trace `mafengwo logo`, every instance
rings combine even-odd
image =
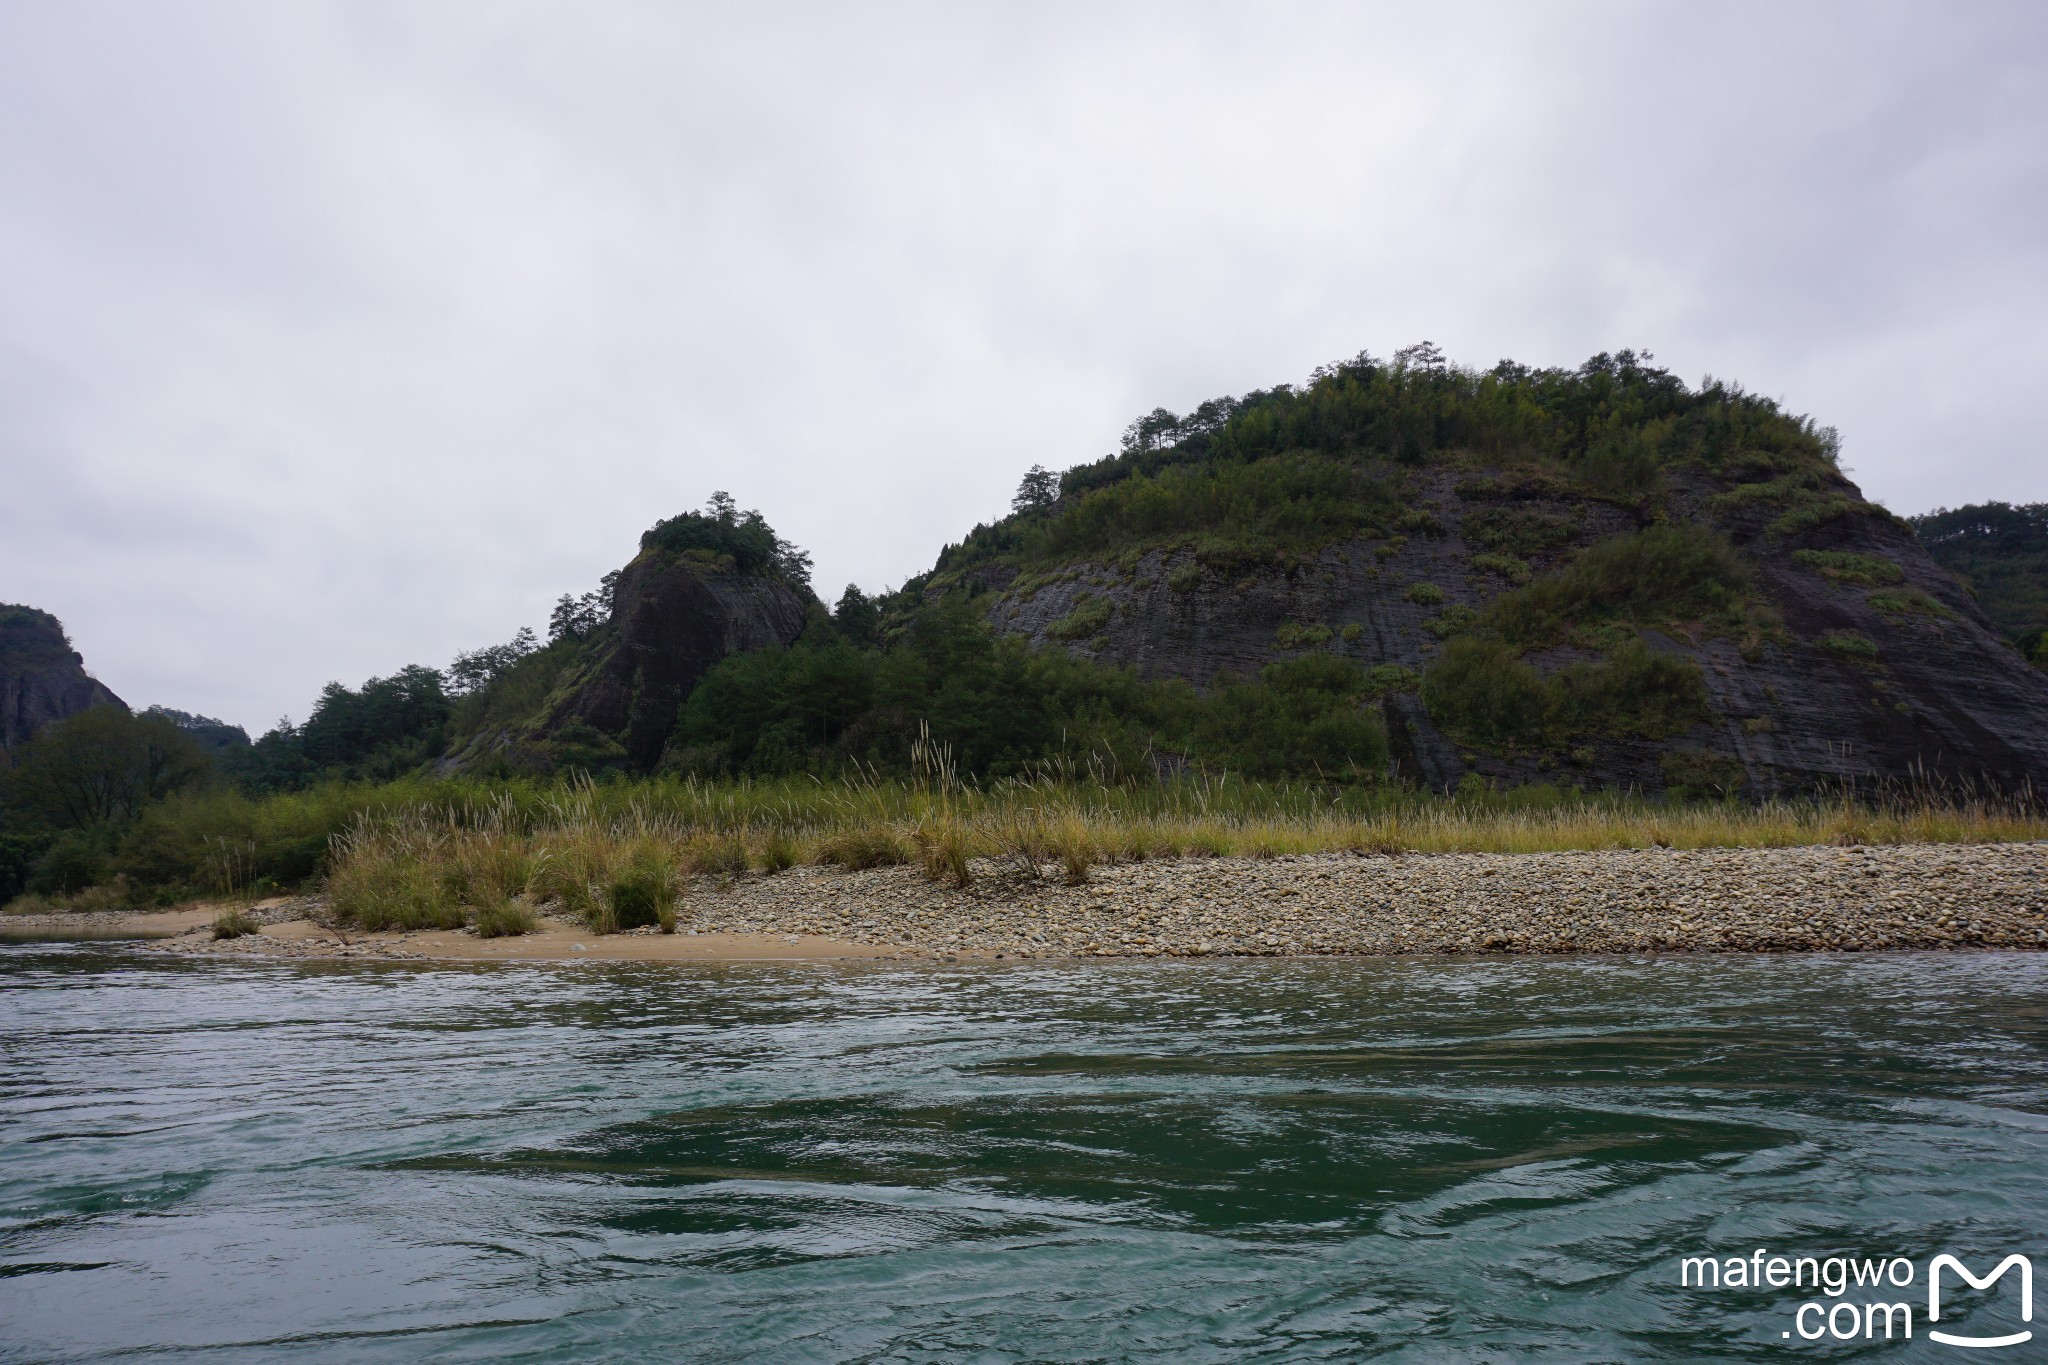
[[[2029,1257],[2014,1252],[1980,1276],[1955,1254],[1934,1255],[1923,1273],[1909,1257],[1785,1257],[1758,1248],[1749,1258],[1688,1257],[1680,1260],[1681,1287],[1696,1289],[1813,1289],[1824,1297],[1801,1302],[1792,1312],[1792,1325],[1779,1334],[1787,1340],[1909,1340],[1915,1336],[1917,1294],[1898,1294],[1925,1283],[1925,1317],[1920,1323],[1928,1340],[1948,1346],[1983,1349],[2019,1346],[2033,1339],[2033,1267]],[[1948,1292],[1951,1326],[1959,1315],[1953,1297],[1965,1286],[1978,1291],[1992,1291],[2013,1271],[2018,1293],[2002,1292],[1988,1305],[1986,1316],[2013,1329],[1994,1333],[1959,1333],[1935,1326],[1943,1321],[1944,1293]]]

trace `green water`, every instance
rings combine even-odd
[[[0,1359],[950,1361],[2043,1359],[2042,1346],[1963,1352],[1925,1340],[1924,1283],[1886,1295],[1918,1304],[1911,1344],[1784,1337],[1809,1290],[1680,1288],[1680,1256],[1959,1254],[1982,1270],[2003,1253],[2048,1254],[2048,959],[2021,954],[1609,960],[1289,961],[928,967],[802,965],[418,967],[178,962],[115,944],[0,946]],[[2007,1331],[2017,1299],[2010,1285],[1952,1300],[1941,1327]]]

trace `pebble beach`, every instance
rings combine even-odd
[[[1508,854],[1353,855],[1158,860],[1096,867],[1081,885],[1066,884],[1050,869],[977,862],[968,886],[938,885],[910,866],[854,871],[814,866],[690,885],[679,902],[676,934],[645,930],[603,936],[543,914],[543,934],[480,941],[466,931],[338,935],[319,927],[323,908],[317,897],[269,904],[262,933],[218,941],[198,922],[153,945],[172,952],[293,956],[711,958],[862,956],[961,958],[1201,957],[1514,953],[1761,952],[2048,948],[2048,843],[1688,850],[1648,849]]]

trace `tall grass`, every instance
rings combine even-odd
[[[1386,791],[1260,785],[1200,778],[1140,787],[1053,777],[965,786],[940,765],[910,781],[575,784],[545,791],[514,787],[364,814],[337,840],[328,886],[337,914],[364,929],[454,927],[471,921],[500,933],[507,905],[547,903],[601,931],[673,921],[675,895],[688,877],[725,881],[811,862],[855,870],[911,864],[933,881],[964,887],[980,875],[1084,882],[1101,866],[1155,858],[1480,852],[1527,853],[1582,849],[1773,847],[1820,844],[2007,842],[2048,838],[2048,819],[2025,803],[1961,796],[1680,806],[1538,789],[1444,800]]]

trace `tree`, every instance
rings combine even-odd
[[[875,599],[868,597],[856,584],[848,583],[833,612],[833,618],[841,633],[849,641],[859,646],[871,642],[879,621],[879,606]]]
[[[522,659],[541,648],[534,633],[529,627],[521,627],[511,642],[458,654],[446,671],[448,693],[455,696],[467,695],[482,690]]]
[[[1024,476],[1011,502],[1013,514],[1024,514],[1049,509],[1057,499],[1059,492],[1059,476],[1040,465],[1033,465]]]
[[[6,775],[5,801],[10,810],[33,816],[54,829],[81,829],[131,819],[143,806],[192,782],[209,768],[205,752],[173,722],[160,715],[134,716],[115,706],[98,706],[43,728],[19,751],[16,763]]]

